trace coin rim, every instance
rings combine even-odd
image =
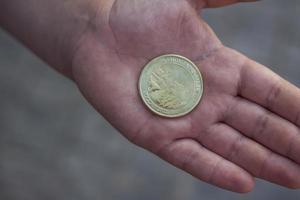
[[[146,106],[149,109],[154,113],[160,116],[171,118],[181,117],[186,115],[191,112],[199,105],[200,101],[202,98],[204,91],[203,78],[201,73],[199,69],[196,64],[189,59],[183,56],[175,54],[165,54],[167,55],[162,55],[154,58],[148,62],[147,63],[144,67],[140,74],[139,79],[139,91],[140,97],[141,97],[143,102]],[[184,60],[190,63],[195,70],[197,71],[200,78],[201,86],[201,92],[198,98],[195,102],[196,102],[195,105],[186,111],[181,113],[170,115],[162,113],[161,113],[157,111],[149,105],[147,104],[145,99],[143,95],[142,88],[142,76],[147,69],[150,68],[152,62],[154,62],[157,60],[166,57],[176,57]]]

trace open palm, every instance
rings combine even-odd
[[[165,160],[202,180],[226,189],[238,192],[246,192],[251,190],[254,184],[253,177],[258,177],[291,188],[300,188],[300,137],[299,133],[300,115],[300,90],[284,80],[263,66],[230,49],[223,46],[209,27],[198,14],[201,8],[224,5],[233,1],[151,0],[113,0],[100,9],[83,36],[73,62],[73,72],[75,81],[89,102],[117,129],[132,142],[156,154]],[[171,119],[158,116],[149,111],[143,103],[138,93],[138,78],[145,64],[155,57],[169,53],[179,54],[189,58],[199,67],[204,79],[204,93],[200,104],[189,114],[183,117]]]

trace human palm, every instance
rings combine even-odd
[[[300,107],[297,103],[300,99],[300,91],[263,66],[228,48],[224,47],[209,27],[198,14],[203,6],[222,4],[229,2],[224,0],[217,3],[208,4],[203,1],[173,0],[142,0],[138,1],[128,0],[115,0],[106,4],[102,11],[98,13],[83,36],[73,61],[73,72],[75,81],[87,99],[105,118],[127,138],[132,142],[154,153],[174,165],[186,171],[199,179],[223,188],[239,192],[246,192],[251,190],[253,186],[253,177],[258,177],[291,188],[300,188],[300,138],[299,134],[300,116]],[[145,64],[155,57],[169,53],[179,54],[189,58],[198,66],[203,76],[204,86],[204,92],[201,102],[192,112],[185,116],[171,119],[158,116],[149,111],[143,103],[138,93],[138,78]]]

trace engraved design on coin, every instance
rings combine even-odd
[[[172,71],[172,70],[166,67],[158,67],[158,69],[153,71],[150,77],[149,84],[149,93],[152,100],[156,103],[163,108],[170,109],[177,109],[182,106],[183,106],[187,103],[186,102],[185,98],[186,94],[185,86],[178,81],[171,75]]]
[[[196,65],[186,58],[178,55],[171,54],[169,55],[164,55],[151,60],[145,67],[140,75],[139,86],[139,91],[142,99],[145,104],[150,110],[159,115],[167,117],[177,117],[182,116],[192,111],[199,103],[203,92],[203,83],[201,74]]]

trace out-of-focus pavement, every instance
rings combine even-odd
[[[74,84],[52,70],[3,31],[0,31],[0,200],[113,200],[117,199],[128,200],[244,200],[280,200],[284,199],[295,200],[300,200],[300,191],[289,190],[259,180],[254,191],[245,195],[241,195],[225,191],[201,182],[166,163],[153,155],[129,143],[97,113],[82,97]],[[266,0],[259,3],[246,4],[213,10],[206,10],[204,14],[205,18],[225,44],[242,52],[254,59],[268,66],[281,75],[300,87],[300,0],[281,1],[277,0]]]

